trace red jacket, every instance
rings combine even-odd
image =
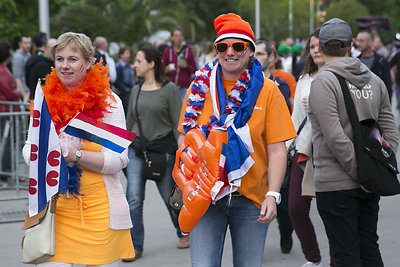
[[[164,49],[162,60],[163,60],[164,67],[167,67],[170,63],[174,63],[176,69],[167,74],[168,79],[173,82],[181,88],[188,88],[192,80],[191,74],[194,74],[197,68],[196,64],[191,47],[185,44],[180,54],[187,63],[187,67],[183,68],[177,67],[178,55],[173,50],[172,46],[169,46]]]
[[[20,97],[21,99],[22,95],[18,89],[16,83],[15,79],[10,72],[7,67],[2,64],[0,64],[0,101],[17,101]],[[0,112],[8,112],[9,110],[9,106],[7,105],[0,105]]]

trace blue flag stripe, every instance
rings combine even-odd
[[[126,149],[106,139],[100,137],[91,133],[85,131],[81,129],[76,128],[70,125],[65,129],[65,132],[72,136],[76,137],[92,142],[96,143],[102,146],[114,151],[118,153],[121,153]]]
[[[59,190],[63,190],[66,188],[67,188],[69,176],[68,178],[68,168],[65,160],[63,156],[61,154],[60,161],[60,169],[59,174],[60,172],[59,183]]]
[[[38,211],[43,210],[47,203],[46,186],[47,162],[47,158],[49,137],[51,122],[51,117],[50,117],[47,105],[45,101],[43,101],[41,112],[40,121],[39,140],[38,163],[39,168],[38,169]]]

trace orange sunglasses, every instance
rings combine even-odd
[[[246,49],[246,45],[248,45],[251,43],[242,41],[238,41],[233,43],[219,42],[214,44],[217,51],[217,52],[222,53],[226,53],[230,47],[232,48],[234,52],[239,53],[243,53]]]

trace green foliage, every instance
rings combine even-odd
[[[354,37],[358,31],[355,18],[360,17],[370,16],[369,11],[364,5],[360,3],[356,0],[340,0],[335,2],[332,2],[326,10],[327,12],[326,20],[336,17],[344,20],[349,23],[352,29]]]
[[[3,39],[13,40],[14,38],[23,34],[30,34],[36,30],[38,23],[37,16],[38,18],[38,6],[36,1],[24,0],[19,0],[18,2],[10,0],[2,0],[0,3],[0,38]],[[36,5],[31,5],[33,1]]]
[[[136,44],[145,40],[149,36],[159,30],[169,30],[175,26],[182,26],[187,40],[202,41],[213,41],[215,36],[213,21],[218,15],[231,12],[236,13],[249,22],[255,31],[255,0],[202,0],[198,1],[174,0],[49,0],[51,37],[56,37],[65,31],[70,30],[85,33],[92,37],[99,35],[105,36],[108,40],[129,45]],[[360,16],[385,16],[389,18],[392,31],[392,35],[400,30],[400,9],[397,8],[399,0],[380,0],[313,0],[324,4],[323,10],[327,11],[327,19],[333,17],[339,17],[351,23],[354,32],[358,32],[355,26],[355,17]],[[38,1],[26,0],[0,0],[0,38],[11,40],[23,33],[33,35],[39,30]],[[279,41],[289,36],[288,7],[289,0],[260,0],[260,35],[271,40]],[[309,32],[309,0],[293,0],[293,38],[307,39]]]
[[[289,13],[289,1],[260,0],[260,36],[269,40],[278,42],[285,39],[289,36],[289,23],[288,19]],[[306,39],[309,34],[309,0],[293,0],[292,11],[293,9],[293,37],[295,38]],[[253,29],[255,32],[255,5],[254,1],[242,0],[239,5],[240,15],[251,23]]]
[[[367,7],[371,15],[372,16],[387,17],[389,20],[389,24],[391,29],[391,33],[384,33],[380,34],[383,41],[387,43],[393,40],[396,33],[400,31],[400,19],[399,21],[400,14],[400,10],[399,6],[400,2],[399,0],[385,0],[384,2],[381,0],[358,0],[362,3]]]

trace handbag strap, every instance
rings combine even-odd
[[[333,73],[337,78],[339,82],[340,83],[344,98],[346,108],[353,130],[353,132],[359,132],[360,125],[358,116],[352,98],[351,98],[349,90],[344,78],[341,76],[335,73]]]
[[[139,89],[137,95],[135,103],[135,114],[137,121],[138,126],[140,135],[143,138],[139,138],[142,143],[144,149],[143,153],[144,151],[145,158],[147,158],[147,151],[146,147],[147,143],[145,140],[145,135],[144,137],[141,121],[140,116],[138,110],[138,101],[142,86],[144,82],[141,82],[139,85]],[[161,86],[160,88],[164,87],[165,86],[170,82],[169,80],[165,80]]]
[[[140,118],[138,111],[138,101],[141,90],[143,83],[142,81],[139,85],[139,89],[137,95],[135,103],[135,115],[136,117],[139,130],[139,131],[141,138],[138,139],[142,142],[142,143],[144,150],[143,152],[146,152],[146,146],[145,137],[143,133],[142,126]]]
[[[298,134],[296,135],[298,136],[305,125],[305,124],[307,120],[307,115],[303,120],[299,127],[299,128],[296,133]],[[298,137],[296,137],[290,145],[288,149],[289,152],[293,150],[295,147],[297,138]]]
[[[307,115],[303,120],[299,127],[299,129],[297,131],[297,135],[299,135],[301,131],[305,125],[305,124],[307,120]]]

